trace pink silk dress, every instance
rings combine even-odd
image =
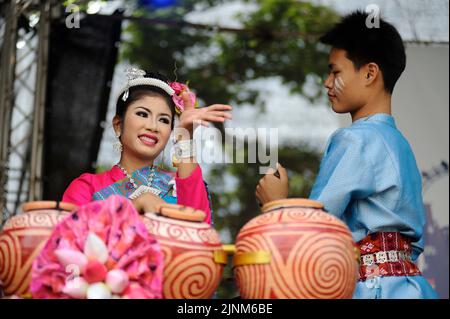
[[[93,194],[102,189],[126,177],[124,173],[117,166],[113,166],[111,170],[98,174],[85,173],[73,180],[69,186],[65,191],[63,195],[62,201],[72,203],[78,206],[82,206],[93,201]],[[188,206],[204,211],[206,214],[205,222],[211,223],[211,212],[208,194],[202,175],[202,170],[198,164],[196,168],[188,178],[179,178],[178,173],[174,174],[177,193],[177,204]]]

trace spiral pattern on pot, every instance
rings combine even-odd
[[[5,293],[9,295],[13,294],[18,295],[22,295],[28,293],[31,276],[31,267],[34,260],[45,244],[47,239],[50,235],[53,228],[57,223],[66,217],[70,213],[54,210],[37,210],[32,212],[22,213],[11,217],[7,222],[0,235],[0,280],[3,281]]]
[[[318,210],[305,209],[297,211],[288,210],[265,213],[272,215],[271,220],[279,220],[275,223],[259,225],[255,222],[249,223],[242,228],[238,236],[237,247],[237,254],[241,253],[263,251],[270,253],[271,257],[270,264],[253,264],[236,266],[234,270],[242,298],[326,298],[332,299],[352,297],[357,277],[357,264],[354,257],[353,242],[351,235],[346,226],[334,217]]]
[[[3,283],[5,288],[5,293],[9,294],[16,288],[11,286],[12,282],[18,270],[18,265],[20,265],[21,254],[20,251],[20,243],[18,238],[8,233],[2,233],[0,236],[0,279]]]
[[[212,257],[212,252],[190,251],[178,255],[169,262],[164,270],[164,297],[170,299],[194,299],[211,298],[219,283],[222,271],[220,266],[215,263]],[[213,285],[210,283],[218,283]]]
[[[34,227],[54,227],[58,223],[64,219],[69,213],[67,212],[52,210],[39,210],[30,212],[18,214],[9,219],[5,224],[3,231],[10,229],[14,229]]]
[[[292,269],[294,276],[294,281],[297,285],[297,289],[300,293],[301,298],[325,298],[329,299],[346,298],[351,298],[352,296],[357,273],[356,265],[349,241],[330,233],[331,234],[316,234],[309,236],[302,242],[297,242],[297,245],[292,250],[296,252],[293,256],[293,260],[288,263],[292,265]]]
[[[144,223],[151,234],[153,234],[160,244],[163,253],[164,265],[163,297],[169,299],[180,299],[211,298],[219,285],[224,265],[218,264],[214,261],[214,251],[222,248],[220,238],[217,232],[208,224],[183,221],[176,220],[151,214],[147,214],[143,217]]]
[[[250,266],[239,266],[234,269],[235,277],[242,298],[251,299],[264,298],[261,293],[265,291],[264,287],[265,287],[268,280],[267,276],[268,274],[267,269],[271,266],[267,265],[252,265]],[[240,242],[238,253],[243,252],[268,251],[268,248],[261,236],[249,237],[244,241]]]

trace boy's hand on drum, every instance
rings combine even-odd
[[[155,195],[151,193],[145,193],[143,194],[137,198],[132,200],[132,202],[138,212],[138,213],[143,214],[149,212],[156,212],[159,205],[163,204],[166,202],[158,196]]]
[[[232,106],[228,105],[218,104],[214,104],[210,106],[206,107],[199,108],[195,108],[187,93],[183,93],[183,98],[185,107],[184,111],[180,115],[178,127],[188,130],[191,136],[190,135],[191,140],[192,138],[194,127],[194,123],[206,126],[211,122],[224,122],[227,120],[231,120],[232,116],[230,112],[232,110]]]
[[[277,175],[275,170],[271,170],[262,178],[260,180],[256,188],[256,196],[259,202],[263,205],[271,201],[280,199],[284,199],[288,197],[288,189],[289,189],[287,172],[281,165],[277,163],[277,171],[279,174],[279,178]]]

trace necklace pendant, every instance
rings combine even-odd
[[[152,187],[141,185],[128,197],[131,199],[135,199],[145,193],[151,193],[156,196],[159,196],[161,193],[161,191]]]
[[[151,193],[157,196],[159,196],[162,192],[162,191],[155,188],[151,187],[155,173],[155,167],[153,166],[150,170],[150,172],[148,180],[148,186],[142,185],[138,187],[133,177],[127,172],[125,168],[120,165],[120,163],[119,163],[115,165],[117,165],[127,177],[135,190],[129,197],[130,199],[134,199],[145,193]]]
[[[161,191],[157,189],[152,187],[148,187],[148,192],[149,192],[157,196],[159,196],[161,193]]]
[[[151,193],[157,196],[159,196],[161,193],[161,191],[157,189],[150,186],[146,186],[142,185],[139,188],[141,193]]]

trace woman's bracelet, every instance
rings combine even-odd
[[[190,139],[191,140],[180,140],[175,142],[174,147],[174,154],[177,159],[178,160],[188,158],[196,157],[196,144],[194,140]]]

